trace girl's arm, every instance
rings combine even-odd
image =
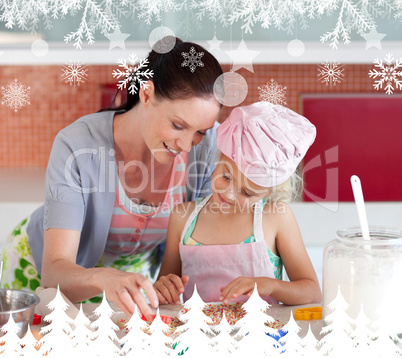
[[[286,210],[271,215],[269,219],[271,225],[275,224],[276,230],[276,247],[279,255],[286,269],[290,282],[283,281],[266,277],[249,278],[245,277],[240,277],[236,279],[223,289],[221,298],[225,303],[229,302],[230,298],[234,298],[244,294],[250,296],[254,288],[254,284],[257,283],[258,292],[262,296],[270,296],[287,305],[296,305],[321,302],[321,292],[316,274],[305,248],[297,222],[289,206],[285,205]]]
[[[191,202],[177,205],[172,211],[170,215],[167,233],[167,237],[166,250],[162,262],[157,282],[154,284],[160,303],[165,304],[180,304],[180,294],[184,292],[184,288],[188,281],[188,276],[181,277],[181,262],[179,246],[181,236],[188,214],[191,210],[190,207],[193,206]]]
[[[46,229],[44,235],[44,247],[42,267],[42,285],[45,287],[56,287],[59,285],[61,291],[73,302],[78,302],[92,297],[104,292],[109,300],[116,303],[127,315],[131,316],[137,303],[141,311],[146,317],[151,317],[152,311],[146,302],[144,297],[140,291],[140,287],[144,289],[153,307],[157,307],[158,303],[157,296],[151,282],[142,275],[134,273],[128,273],[110,268],[85,268],[76,264],[76,260],[80,239],[80,232],[75,230],[61,229]]]
[[[281,258],[289,278],[290,282],[277,280],[273,286],[271,295],[279,301],[288,305],[296,305],[321,302],[321,292],[317,276],[314,269],[305,247],[298,224],[290,207],[286,205],[285,213],[277,213],[276,216],[278,224],[278,230],[276,242],[278,253]]]

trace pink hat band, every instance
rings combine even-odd
[[[217,145],[220,151],[235,162],[240,171],[250,180],[261,187],[272,187],[283,183],[292,175],[316,137],[316,128],[306,118],[287,108],[266,102],[258,102],[248,106],[235,108],[224,122],[217,129]]]

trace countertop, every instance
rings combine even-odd
[[[288,306],[281,304],[273,304],[266,312],[277,321],[282,322],[286,324],[289,320],[291,312],[294,314],[295,309],[308,307],[321,306],[321,304],[313,304],[293,306]],[[311,330],[317,340],[321,339],[320,333],[323,326],[322,320],[312,320],[308,321],[302,320],[296,320],[297,323],[301,329],[298,335],[302,338],[307,334],[309,326],[311,326]],[[181,305],[160,305],[159,310],[161,315],[173,317],[177,317],[180,311],[184,307]],[[109,303],[114,312],[111,318],[113,322],[119,325],[118,321],[122,320],[128,320],[128,318],[120,308],[113,303]],[[93,322],[96,318],[93,312],[98,306],[98,304],[87,303],[89,304],[83,304],[83,310],[86,316]],[[45,325],[42,318],[42,324],[38,326],[33,326],[33,330],[38,330]],[[123,337],[125,333],[123,329],[116,333],[119,338]],[[156,313],[156,309],[152,310]],[[80,307],[76,305],[78,309]]]

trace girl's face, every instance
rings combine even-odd
[[[153,94],[153,85],[151,94],[143,93],[143,112],[141,126],[142,133],[144,140],[154,157],[156,161],[162,164],[170,164],[180,152],[189,152],[192,146],[199,144],[207,131],[212,128],[219,115],[220,109],[220,105],[212,95],[210,98],[194,97],[183,99],[170,100],[164,99],[157,100]]]
[[[237,167],[234,161],[222,154],[221,154],[219,162],[212,176],[211,185],[213,194],[212,195],[212,201],[222,208],[225,207],[225,210],[248,210],[256,203],[263,198],[268,196],[271,190],[270,188],[262,187],[257,185],[248,179]]]

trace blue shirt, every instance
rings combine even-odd
[[[45,204],[32,213],[27,228],[27,232],[32,253],[37,269],[41,272],[43,248],[44,244],[44,230],[51,228],[57,228],[77,230],[81,232],[80,242],[76,262],[79,265],[87,268],[94,267],[104,252],[116,194],[116,187],[118,180],[117,167],[114,154],[113,123],[114,111],[109,111],[92,114],[82,117],[59,132],[55,139],[51,152],[45,178]],[[186,201],[195,201],[198,197],[208,195],[211,191],[210,187],[211,175],[215,167],[217,158],[216,137],[216,131],[218,123],[207,133],[199,145],[193,146],[189,154],[188,163]]]

